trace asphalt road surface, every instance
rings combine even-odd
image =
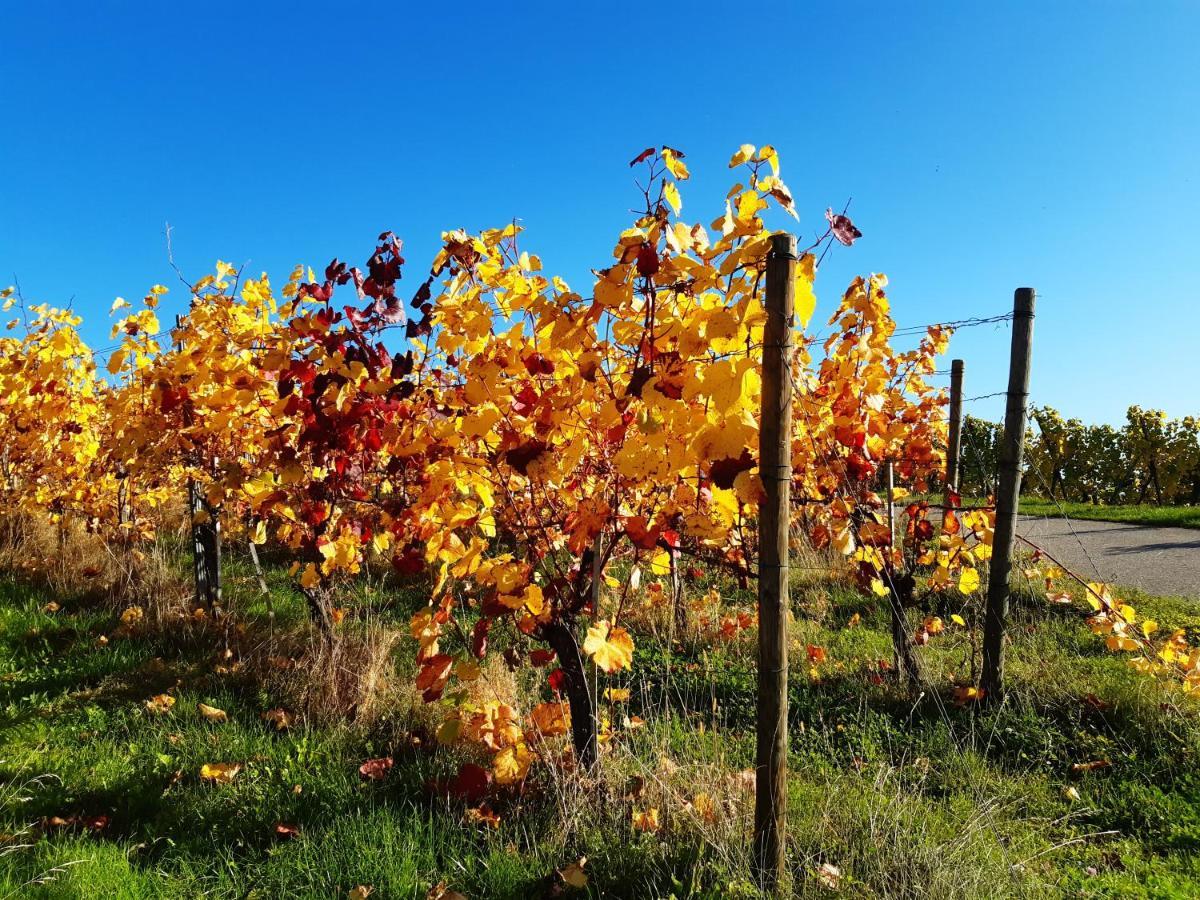
[[[1081,577],[1140,589],[1150,594],[1182,596],[1200,598],[1200,530],[1119,523],[1020,516],[1016,533],[1043,549]],[[1028,549],[1028,545],[1018,540],[1019,548]]]

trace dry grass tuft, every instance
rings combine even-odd
[[[173,606],[182,586],[160,543],[142,547],[106,543],[100,536],[88,532],[82,524],[71,520],[55,522],[48,516],[17,512],[3,517],[0,527],[0,569],[16,573],[45,587],[56,596],[80,596],[116,607],[136,604],[150,607]]]
[[[333,641],[322,639],[315,631],[281,636],[258,645],[246,658],[246,663],[262,684],[287,707],[316,722],[325,723],[350,720],[360,724],[368,724],[399,705],[411,705],[395,678],[394,650],[403,633],[372,620],[349,627],[339,627]]]

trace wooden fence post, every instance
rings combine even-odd
[[[1003,439],[1000,447],[994,540],[984,621],[983,656],[981,684],[985,697],[996,701],[1002,696],[1004,679],[1003,643],[1009,604],[1009,577],[1016,526],[1026,423],[1035,299],[1036,295],[1032,288],[1020,288],[1015,291],[1009,378]]]
[[[945,480],[947,490],[959,492],[960,478],[959,472],[962,436],[961,430],[962,422],[962,394],[964,363],[963,359],[953,359],[951,366],[949,429]]]
[[[787,618],[790,607],[788,553],[791,464],[791,368],[796,256],[796,238],[790,234],[773,234],[771,254],[767,264],[763,348],[759,467],[765,494],[759,510],[759,636],[756,753],[756,794],[753,844],[755,875],[761,890],[776,897],[784,890],[788,683],[788,643]]]

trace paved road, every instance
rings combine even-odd
[[[1021,516],[1018,523],[1018,534],[1044,549],[1082,577],[1141,589],[1151,594],[1200,597],[1200,530],[1093,521],[1040,518]]]

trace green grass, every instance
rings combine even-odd
[[[753,766],[754,636],[722,645],[698,642],[674,648],[639,632],[634,670],[611,680],[634,689],[629,710],[649,723],[614,740],[600,793],[565,801],[546,767],[536,768],[525,790],[497,796],[498,830],[465,823],[462,806],[438,798],[427,784],[454,771],[463,751],[436,747],[402,704],[372,724],[304,725],[276,734],[259,717],[281,699],[241,672],[226,673],[211,646],[167,632],[96,642],[117,627],[117,612],[71,597],[53,614],[41,609],[48,598],[31,586],[0,580],[0,897],[340,897],[357,884],[373,884],[377,897],[420,897],[441,880],[472,898],[564,896],[554,870],[587,855],[593,895],[632,897],[754,896],[747,877],[748,800],[736,774]],[[1200,728],[1195,700],[1132,672],[1087,630],[1077,613],[1035,605],[1016,610],[1009,663],[1010,695],[1002,705],[984,710],[954,706],[951,683],[970,681],[970,640],[965,629],[951,627],[922,650],[930,687],[916,702],[873,674],[890,651],[885,610],[833,584],[797,584],[790,700],[789,857],[797,895],[834,896],[815,875],[824,862],[842,871],[839,896],[899,897],[1200,896]],[[1186,601],[1133,595],[1129,601],[1162,624],[1200,631],[1200,613]],[[701,791],[730,799],[719,827],[698,826],[683,804]],[[630,809],[659,803],[665,828],[658,836],[631,831]],[[397,763],[384,783],[363,782],[356,769],[364,759],[387,754]],[[231,602],[257,622],[262,604],[234,569]],[[245,766],[230,785],[201,782],[199,767],[215,761]],[[293,624],[303,615],[276,572],[278,620]],[[402,625],[413,601],[383,602],[374,597],[373,614]],[[40,826],[51,818],[108,816],[104,828]],[[152,715],[142,704],[165,689],[178,699],[168,716]],[[230,721],[210,724],[195,711],[198,701],[225,709]],[[812,671],[804,660],[809,643],[827,648],[828,661]],[[394,653],[401,671],[411,666],[412,644],[403,642]],[[301,829],[297,838],[282,840],[273,832],[281,821]],[[627,792],[635,774],[650,783],[640,800]],[[1112,765],[1080,773],[1071,767],[1098,759]],[[539,691],[538,676],[528,673],[521,690]]]
[[[1172,526],[1200,529],[1200,507],[1190,506],[1117,505],[1108,506],[1086,503],[1054,501],[1036,497],[1023,496],[1020,501],[1019,510],[1021,514],[1036,516],[1065,517],[1075,519],[1107,521],[1157,526]]]

